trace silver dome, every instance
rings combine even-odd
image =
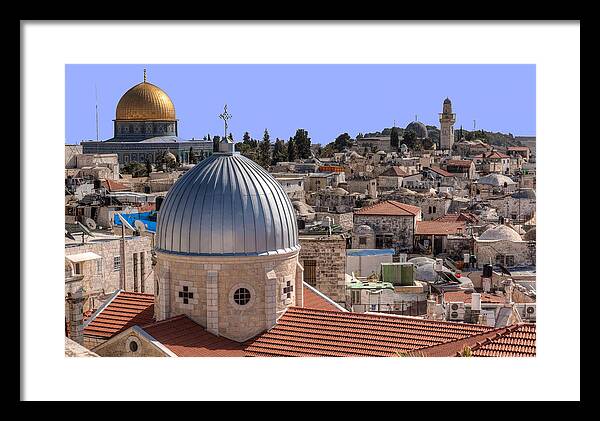
[[[156,247],[158,251],[190,255],[249,256],[287,253],[299,249],[298,233],[295,210],[281,186],[268,172],[251,160],[237,153],[216,153],[202,161],[186,173],[175,183],[167,194],[158,214],[156,236]]]
[[[422,122],[414,121],[410,123],[409,123],[405,129],[405,131],[409,131],[410,130],[414,131],[417,137],[417,138],[421,138],[424,139],[428,137],[428,131],[426,127]]]

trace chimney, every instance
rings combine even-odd
[[[481,294],[479,293],[472,293],[471,296],[471,319],[472,323],[479,323],[480,321],[481,307]]]
[[[68,293],[66,298],[67,306],[67,320],[69,331],[69,338],[81,345],[83,344],[83,295],[80,287],[76,292]]]

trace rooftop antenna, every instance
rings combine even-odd
[[[96,128],[96,141],[100,140],[99,139],[99,122],[98,103],[97,86],[95,83],[95,101],[96,99],[95,108]]]
[[[415,114],[415,121],[418,121],[418,116],[419,115]]]
[[[476,126],[476,121],[474,118],[473,123],[473,130],[475,130]]]
[[[145,67],[143,70],[143,82],[146,83],[147,81],[147,71]]]

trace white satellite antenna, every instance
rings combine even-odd
[[[96,228],[96,223],[93,219],[89,218],[85,218],[85,225],[91,230],[95,230]]]
[[[117,213],[118,217],[121,222],[122,226],[132,231],[136,231],[136,229],[119,213]]]
[[[143,221],[139,220],[135,220],[134,223],[136,230],[137,231],[141,233],[146,231],[147,228],[146,225]]]

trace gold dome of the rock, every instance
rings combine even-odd
[[[160,88],[145,81],[136,85],[130,89],[122,96],[117,105],[116,112],[116,120],[176,120],[175,109],[171,100],[167,94]]]

